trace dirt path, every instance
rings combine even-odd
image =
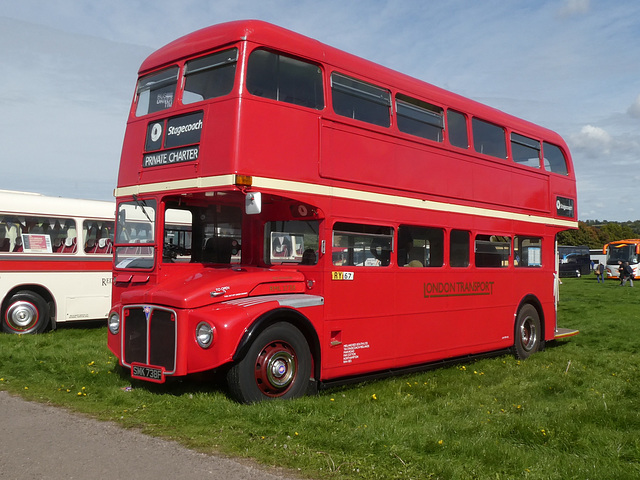
[[[47,479],[51,480],[74,479],[118,479],[155,480],[167,478],[186,478],[238,480],[294,480],[294,477],[283,476],[276,470],[268,471],[260,467],[224,458],[197,453],[172,442],[144,435],[136,431],[123,429],[114,423],[98,421],[56,407],[26,401],[0,390],[0,479]]]

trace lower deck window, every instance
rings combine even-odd
[[[393,239],[393,229],[389,227],[338,222],[334,225],[332,247],[333,266],[389,266]]]
[[[476,267],[508,267],[509,263],[510,247],[510,239],[506,237],[494,235],[477,235],[475,241],[475,263]]]
[[[450,258],[450,265],[453,267],[468,267],[470,262],[470,232],[459,230],[452,230],[450,234],[449,252]]]
[[[542,265],[541,257],[542,245],[542,240],[538,237],[530,237],[516,236],[514,239],[514,266],[519,267],[541,267]]]
[[[398,230],[397,262],[400,267],[438,267],[443,265],[444,251],[444,230],[437,228],[407,226],[401,225]]]

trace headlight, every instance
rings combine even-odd
[[[205,322],[200,322],[196,328],[196,338],[197,342],[201,347],[206,349],[212,344],[214,336],[214,329],[209,323]]]
[[[115,335],[119,332],[120,322],[120,318],[117,312],[112,312],[114,313],[111,313],[108,319],[108,327],[110,332]]]

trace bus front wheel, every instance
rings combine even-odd
[[[538,311],[532,305],[528,304],[521,308],[517,316],[515,327],[515,337],[514,348],[516,357],[523,360],[527,358],[532,354],[539,350],[541,343],[541,326]]]
[[[265,329],[253,342],[243,359],[234,365],[227,374],[227,381],[230,392],[237,400],[243,403],[253,403],[269,399],[281,398],[286,399],[304,396],[307,392],[311,371],[311,356],[308,344],[304,336],[298,329],[287,323],[277,323]]]
[[[2,319],[2,330],[7,333],[20,334],[30,334],[43,332],[49,323],[48,303],[39,295],[35,293],[27,291],[19,291],[9,300]]]

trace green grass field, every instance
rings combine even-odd
[[[60,405],[154,435],[174,439],[201,452],[217,452],[291,469],[302,477],[348,479],[625,479],[640,479],[639,349],[640,337],[640,286],[620,288],[614,280],[598,285],[594,276],[563,280],[559,313],[559,326],[581,329],[580,335],[548,344],[546,350],[520,362],[510,354],[428,371],[423,373],[321,391],[319,395],[295,400],[241,406],[228,398],[222,386],[203,379],[169,383],[162,386],[133,383],[106,348],[106,327],[66,328],[38,336],[0,335],[0,388],[29,399]]]

